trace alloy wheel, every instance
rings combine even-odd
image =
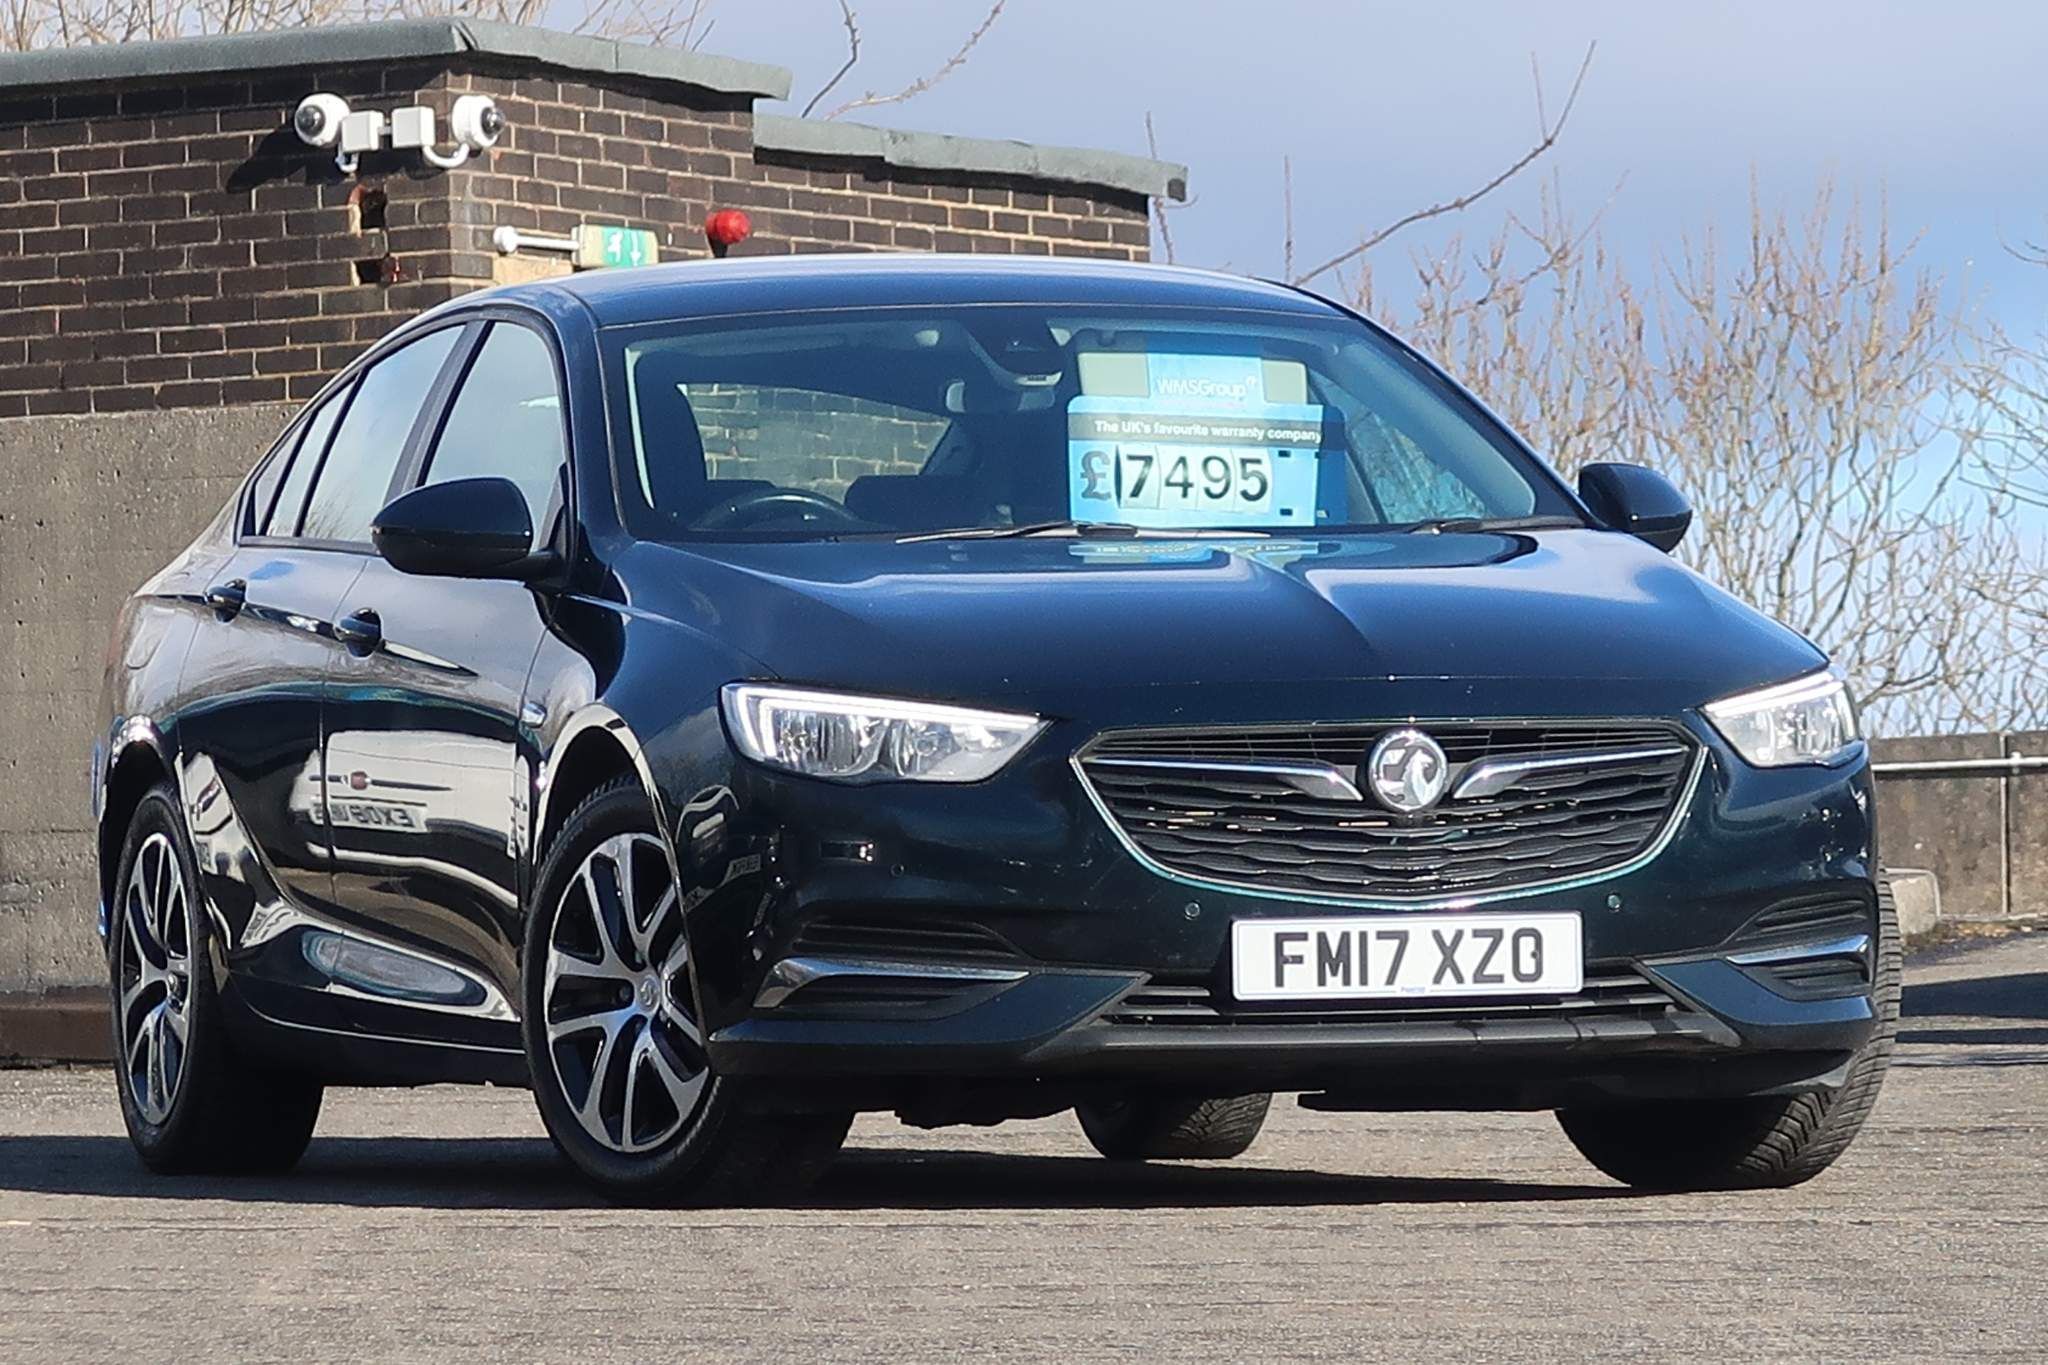
[[[123,895],[121,926],[123,937],[117,1000],[119,1034],[127,1082],[140,1115],[151,1125],[162,1125],[169,1117],[185,1073],[189,1049],[193,966],[187,888],[182,861],[167,833],[152,833],[137,850]]]
[[[701,1031],[693,1015],[681,903],[665,852],[654,835],[634,833],[607,838],[586,856],[561,897],[548,938],[542,999],[547,1047],[561,1093],[585,1133],[611,1151],[631,1155],[662,1148],[683,1129],[700,1107],[710,1076]]]

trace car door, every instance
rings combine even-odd
[[[492,1001],[514,998],[521,902],[514,818],[521,806],[517,759],[524,685],[546,626],[544,592],[517,582],[411,576],[376,558],[349,592],[345,621],[374,632],[374,641],[358,643],[330,674],[325,703],[327,783],[334,850],[335,897],[352,915],[481,986]],[[568,448],[559,364],[547,336],[523,321],[503,316],[485,323],[470,341],[439,419],[423,424],[411,462],[421,472],[407,487],[484,476],[508,477],[526,494],[537,544],[547,543],[562,512]],[[396,1002],[358,1009],[365,1028],[450,1036],[450,1009],[428,1021]],[[454,1011],[485,1019],[496,1009]]]
[[[197,725],[184,727],[189,770],[191,821],[211,890],[234,880],[213,869],[234,865],[238,842],[251,846],[247,861],[270,879],[250,878],[240,897],[247,916],[233,927],[236,978],[254,1005],[277,1018],[320,1026],[347,1026],[346,1002],[357,990],[332,971],[339,950],[358,938],[335,894],[328,775],[322,749],[326,680],[350,646],[345,594],[370,562],[369,521],[401,476],[403,458],[465,331],[460,324],[427,332],[374,359],[313,412],[257,535],[249,539],[208,594],[210,607],[237,627],[187,671]],[[209,804],[206,785],[215,778],[227,807]],[[251,488],[259,493],[272,481],[267,466]]]
[[[361,554],[304,546],[296,534],[307,491],[353,390],[347,385],[321,398],[294,424],[252,481],[240,512],[237,542],[206,583],[198,626],[181,673],[177,728],[181,783],[205,896],[229,927],[228,943],[245,947],[265,939],[298,911],[331,900],[330,851],[320,797],[320,700],[323,678],[336,650],[332,627],[345,592],[364,566]]]

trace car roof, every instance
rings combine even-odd
[[[851,253],[738,258],[587,272],[498,289],[474,298],[559,306],[571,299],[581,301],[601,327],[685,318],[814,309],[972,303],[1101,304],[1252,310],[1329,316],[1330,303],[1283,285],[1175,266],[1065,258],[1028,258],[910,253]]]

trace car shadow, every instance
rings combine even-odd
[[[2048,972],[2026,972],[1987,977],[1908,985],[1903,994],[1898,1038],[1901,1043],[1990,1047],[2037,1046],[2048,1043]]]
[[[830,1210],[1149,1209],[1340,1205],[1536,1202],[1635,1197],[1619,1185],[1534,1183],[1478,1178],[1399,1178],[1244,1165],[1119,1163],[1086,1156],[1011,1155],[964,1150],[851,1147],[797,1206]],[[122,1136],[0,1136],[0,1191],[104,1197],[439,1209],[558,1209],[604,1206],[542,1139],[317,1138],[298,1168],[283,1177],[158,1176],[142,1168]]]
[[[2034,1020],[2048,1023],[2048,972],[2029,972],[1908,985],[1903,992],[1901,1011],[1903,1017],[1951,1016]]]
[[[835,1208],[968,1210],[973,1209],[1060,1208],[1166,1209],[1171,1208],[1533,1202],[1633,1197],[1633,1192],[1619,1185],[1556,1184],[1462,1177],[1411,1178],[1345,1174],[1239,1164],[1115,1162],[1092,1156],[1008,1155],[968,1150],[924,1149],[848,1149],[813,1193],[809,1202]]]
[[[1955,1027],[1927,1028],[1902,1027],[1897,1039],[1903,1043],[1970,1046],[2019,1046],[2048,1044],[2048,1027],[1994,1027],[1960,1028]]]

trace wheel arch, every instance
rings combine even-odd
[[[532,863],[536,877],[555,837],[579,805],[594,791],[621,776],[631,775],[640,785],[649,802],[673,863],[675,853],[667,834],[664,808],[637,736],[623,718],[600,703],[581,710],[564,727],[545,763],[533,828]]]
[[[163,738],[154,725],[145,718],[132,718],[117,729],[109,748],[110,757],[103,773],[95,775],[99,784],[98,797],[97,847],[100,899],[100,929],[103,941],[107,930],[105,918],[126,835],[140,802],[155,786],[174,780],[173,769]]]

